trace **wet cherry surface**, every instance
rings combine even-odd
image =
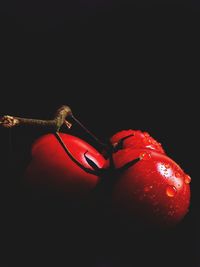
[[[119,168],[128,162],[136,158],[140,159],[139,161],[120,174],[113,187],[113,196],[112,194],[113,207],[115,211],[121,213],[125,216],[131,217],[132,216],[144,216],[144,220],[147,222],[163,226],[176,224],[182,220],[188,212],[190,204],[190,188],[189,184],[185,183],[185,179],[186,175],[181,168],[171,159],[165,155],[148,149],[141,149],[125,148],[127,149],[122,149],[113,154],[113,161],[116,168]]]

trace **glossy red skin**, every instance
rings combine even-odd
[[[119,132],[112,136],[110,140],[111,144],[115,146],[121,139],[127,136],[132,135],[123,141],[123,148],[127,148],[144,149],[150,149],[156,151],[160,153],[165,154],[165,152],[160,143],[158,142],[146,132],[143,132],[139,130],[134,130],[130,129],[128,130],[124,130]]]
[[[57,192],[60,194],[64,193],[66,197],[72,200],[81,198],[87,195],[97,184],[100,178],[95,175],[87,173],[74,163],[66,153],[61,145],[53,134],[47,134],[36,140],[32,147],[32,160],[26,170],[25,176],[29,184],[34,187],[39,188],[47,188],[53,192]],[[74,158],[87,168],[92,169],[85,159],[83,154],[87,151],[87,157],[91,159],[101,169],[105,164],[105,160],[101,154],[97,150],[87,143],[79,138],[68,134],[60,133],[62,139]]]
[[[141,149],[124,149],[113,154],[114,164],[117,169],[133,159],[144,156],[144,158],[118,176],[118,179],[113,189],[112,200],[114,210],[125,217],[137,217],[145,221],[154,225],[167,226],[171,226],[177,224],[187,214],[190,202],[190,186],[184,182],[186,175],[180,167],[171,159],[165,155],[153,151]],[[173,197],[169,197],[166,192],[168,186],[175,186],[176,191]]]

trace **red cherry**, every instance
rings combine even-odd
[[[131,130],[124,130],[119,132],[112,136],[110,140],[111,144],[115,147],[120,145],[121,143],[121,148],[126,148],[145,149],[149,149],[154,150],[160,153],[165,154],[165,152],[162,147],[160,143],[158,142],[146,132],[143,132],[139,130],[135,130],[129,129]]]
[[[90,173],[86,170],[94,171],[90,162],[93,162],[93,165],[102,168],[105,163],[105,160],[99,152],[89,144],[77,137],[67,134],[60,133],[59,134],[70,153],[83,168],[75,163],[66,152],[61,145],[54,134],[48,134],[43,136],[36,140],[32,147],[32,159],[26,170],[25,175],[27,181],[32,187],[41,189],[42,188],[50,190],[50,192],[57,192],[60,194],[64,193],[66,197],[72,200],[81,198],[87,195],[97,184],[100,178],[96,174]]]
[[[155,225],[165,226],[174,225],[180,221],[187,214],[190,202],[190,185],[189,187],[190,178],[174,161],[165,155],[146,149],[129,149],[120,150],[113,154],[113,162],[116,169],[123,170],[116,179],[116,182],[113,188],[112,201],[114,209],[118,213],[123,214],[124,218],[133,216],[154,224]],[[140,159],[133,165],[128,167],[127,169],[122,167],[134,159]]]

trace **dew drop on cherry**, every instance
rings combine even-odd
[[[147,137],[151,136],[148,134],[150,133],[145,132],[144,131],[144,136]]]
[[[166,169],[170,168],[170,165],[168,163],[164,163],[164,165]]]
[[[151,158],[151,154],[148,152],[144,152],[140,154],[140,159],[145,160],[147,160]]]
[[[151,144],[151,139],[149,137],[145,137],[143,138],[143,142],[146,146],[147,145]]]
[[[186,175],[184,181],[186,184],[190,184],[191,180],[191,177],[188,175]]]
[[[175,172],[175,176],[178,178],[182,176],[181,175],[179,172]]]
[[[170,185],[168,185],[166,189],[166,195],[169,197],[174,197],[177,191],[177,190],[174,186]]]

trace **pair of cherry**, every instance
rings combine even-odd
[[[122,216],[140,218],[154,224],[164,226],[170,226],[178,223],[187,214],[190,202],[190,176],[184,173],[180,166],[167,156],[160,143],[159,143],[147,133],[139,130],[123,130],[111,137],[108,146],[100,152],[88,143],[78,137],[69,134],[56,132],[44,135],[35,141],[32,147],[32,159],[26,170],[25,175],[27,181],[34,187],[44,188],[64,194],[69,201],[81,201],[102,184],[102,180],[105,188],[108,185],[112,209]]]

